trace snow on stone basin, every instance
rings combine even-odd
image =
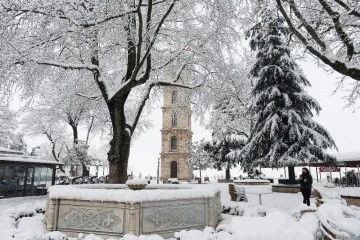
[[[140,184],[138,185],[142,184],[140,185],[144,184],[148,184],[148,181],[143,179],[130,179],[132,180],[127,180],[126,183],[127,185],[132,184]]]
[[[108,201],[132,203],[137,202],[157,201],[168,200],[175,200],[213,197],[219,190],[215,188],[209,189],[211,188],[202,189],[196,188],[194,189],[185,185],[181,186],[163,185],[159,189],[158,185],[153,186],[149,185],[145,190],[138,191],[134,191],[127,189],[127,186],[122,184],[108,184],[104,185],[59,185],[53,186],[48,189],[50,199],[73,199],[95,201]]]

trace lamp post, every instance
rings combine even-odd
[[[157,171],[157,184],[159,184],[159,173],[160,161],[160,157],[158,157]]]

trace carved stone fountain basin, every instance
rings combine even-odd
[[[117,185],[106,184],[102,185],[65,185],[52,186],[49,190],[46,213],[46,227],[48,231],[60,231],[71,237],[75,237],[80,233],[90,234],[91,233],[107,238],[113,237],[118,238],[126,234],[144,235],[157,234],[166,238],[173,237],[174,232],[186,229],[202,229],[206,226],[216,227],[221,217],[221,213],[220,192],[216,190],[204,190],[197,188],[193,189],[190,185],[149,185],[143,190],[137,191],[129,190],[126,185]]]

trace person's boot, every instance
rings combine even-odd
[[[306,204],[306,199],[304,199],[303,202],[303,204]]]
[[[306,200],[307,206],[310,206],[310,200],[308,199]]]

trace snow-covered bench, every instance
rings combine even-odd
[[[247,202],[248,201],[246,196],[245,189],[245,188],[237,186],[233,184],[229,184],[229,192],[232,201],[236,201],[240,202],[243,201]]]
[[[315,203],[317,207],[316,215],[318,216],[319,222],[319,227],[323,235],[323,239],[327,240],[344,239],[360,239],[360,232],[359,228],[354,228],[350,225],[352,225],[356,222],[358,222],[354,225],[360,225],[360,212],[350,208],[345,204],[344,200],[337,196],[331,196],[319,191],[318,189],[314,189],[313,194],[315,198]]]
[[[346,205],[341,203],[341,201],[337,200],[330,200],[325,204],[321,205],[317,211],[317,215],[319,219],[320,225],[320,229],[323,234],[323,239],[330,240],[340,239],[345,240],[356,239],[360,239],[360,231],[359,227],[360,225],[360,211],[353,209]]]

